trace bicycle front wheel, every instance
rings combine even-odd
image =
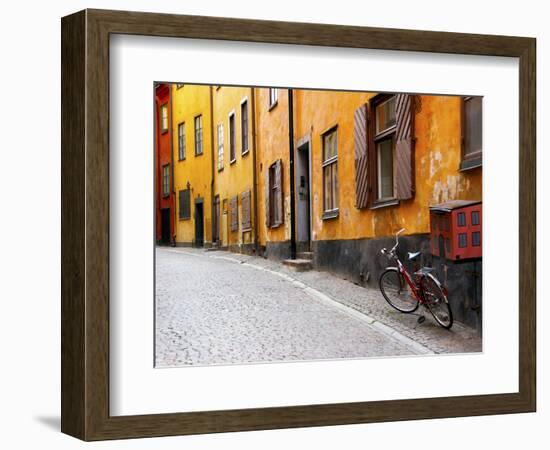
[[[422,279],[422,286],[424,294],[425,304],[434,318],[442,328],[450,329],[453,323],[453,318],[452,311],[449,305],[448,300],[439,283],[434,279],[432,275],[428,274]]]
[[[385,299],[392,307],[401,312],[406,313],[412,313],[417,309],[419,304],[412,292],[404,277],[397,269],[392,267],[385,270],[381,275],[379,281],[380,289]]]

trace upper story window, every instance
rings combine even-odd
[[[396,119],[395,96],[393,96],[375,106],[375,130],[374,141],[376,157],[377,189],[377,200],[385,200],[394,198],[394,155],[395,151]]]
[[[185,123],[180,123],[178,126],[178,159],[180,160],[184,160],[185,158],[186,151],[185,130]]]
[[[241,153],[243,154],[247,153],[249,149],[248,126],[248,103],[246,100],[241,103]]]
[[[236,160],[236,144],[235,121],[235,113],[231,113],[229,116],[229,139],[230,163],[234,163]]]
[[[163,166],[163,196],[168,196],[170,192],[170,168],[169,164]]]
[[[276,88],[269,88],[269,108],[271,108],[275,106],[277,104],[278,100],[278,89]]]
[[[482,164],[482,97],[476,96],[474,97],[463,97],[462,102],[462,158],[460,166],[463,170],[481,166]]]
[[[168,105],[166,104],[162,104],[160,110],[161,108],[161,132],[165,134],[168,130]]]
[[[338,151],[337,128],[329,131],[322,136],[323,144],[323,199],[324,211],[323,218],[329,218],[336,217],[338,213]]]
[[[199,155],[203,154],[203,130],[202,117],[200,114],[199,116],[195,117],[194,121],[195,137],[195,155]]]
[[[222,170],[224,167],[224,132],[223,125],[221,122],[217,127],[218,152],[218,157],[217,166],[218,170]]]
[[[177,89],[181,89],[184,85],[183,83],[176,83],[176,87]]]

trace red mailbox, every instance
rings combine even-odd
[[[430,206],[431,246],[431,254],[455,261],[482,257],[482,201],[455,200]]]

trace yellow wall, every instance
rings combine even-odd
[[[222,86],[213,88],[213,118],[215,166],[214,175],[214,195],[220,195],[220,235],[222,247],[254,243],[254,231],[242,231],[242,207],[241,194],[246,191],[251,191],[251,215],[252,227],[254,227],[254,193],[253,184],[254,177],[253,166],[254,141],[252,131],[253,112],[252,107],[253,89],[245,87],[230,87]],[[247,98],[248,110],[248,119],[249,151],[243,155],[241,151],[241,102]],[[238,194],[238,212],[239,231],[230,231],[230,221],[229,206],[225,214],[223,205],[225,199],[230,205],[230,198]],[[230,163],[229,129],[229,116],[231,112],[235,112],[236,152],[235,150],[236,159],[234,163]],[[223,170],[218,170],[217,161],[218,146],[217,137],[217,127],[222,122],[224,127],[224,165]]]
[[[176,227],[176,244],[190,244],[194,242],[195,236],[195,202],[197,198],[202,197],[204,201],[203,205],[205,230],[204,231],[205,244],[212,242],[212,199],[211,195],[212,151],[210,101],[210,86],[186,85],[180,88],[172,84],[173,132],[174,187],[176,195],[175,202],[176,215],[175,219]],[[189,182],[191,190],[191,219],[179,219],[179,191],[187,188]],[[195,156],[194,119],[198,114],[202,114],[203,138],[203,154]],[[186,150],[186,157],[183,161],[178,161],[178,124],[185,122]]]
[[[278,89],[278,101],[275,107],[269,108],[269,88],[257,88],[256,93],[256,117],[257,131],[256,129],[258,188],[258,229],[260,245],[265,245],[266,241],[284,241],[290,239],[290,181],[288,139],[288,89]],[[266,174],[270,167],[278,158],[283,160],[283,196],[284,200],[283,211],[284,221],[279,227],[267,228],[266,223],[265,199],[266,189],[265,183],[266,179]]]

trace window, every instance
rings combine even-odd
[[[376,154],[377,200],[386,200],[394,198],[394,163],[396,124],[395,95],[375,106],[375,134],[374,139]]]
[[[464,212],[459,212],[457,215],[457,222],[459,227],[463,227],[466,226],[466,216]]]
[[[242,221],[242,230],[245,231],[251,230],[252,226],[251,217],[251,191],[246,191],[241,194],[241,199]]]
[[[471,221],[472,225],[479,225],[479,211],[472,211],[471,214]]]
[[[217,165],[218,171],[222,170],[224,167],[224,135],[223,124],[219,123],[217,127],[218,150],[218,158]]]
[[[284,222],[283,212],[282,165],[282,161],[279,159],[269,167],[266,174],[265,193],[266,226],[272,228],[280,226]]]
[[[185,123],[180,123],[178,126],[178,158],[180,161],[185,159],[185,152],[186,151],[185,144],[186,146],[185,137]]]
[[[163,188],[162,192],[164,197],[168,196],[170,192],[170,168],[169,164],[163,166]]]
[[[179,219],[185,220],[186,219],[190,219],[191,215],[190,189],[179,190]]]
[[[236,160],[236,152],[235,147],[236,147],[235,124],[235,114],[231,113],[229,117],[229,137],[230,163],[234,163]]]
[[[459,248],[463,248],[467,247],[467,234],[465,233],[462,233],[458,234],[458,246]]]
[[[248,105],[247,101],[243,101],[241,104],[241,153],[243,154],[247,153],[249,149],[248,146]]]
[[[271,108],[275,106],[277,104],[278,100],[278,90],[275,88],[269,88],[269,108]]]
[[[364,104],[357,108],[354,115],[355,177],[355,207],[360,208],[376,208],[395,205],[401,200],[411,199],[414,195],[414,112],[415,96],[406,94],[378,94],[369,100],[369,104]]]
[[[462,160],[460,165],[460,169],[464,170],[481,166],[482,162],[482,97],[477,96],[475,97],[464,97],[462,101]]]
[[[167,104],[163,104],[162,106],[161,104],[161,132],[165,134],[168,130],[168,106]]]
[[[337,130],[335,129],[323,135],[323,178],[324,210],[323,218],[331,218],[337,216],[338,208],[338,160],[337,137]]]
[[[231,231],[238,231],[238,196],[235,196],[230,199],[230,211],[231,225],[230,227]]]
[[[479,231],[477,231],[472,233],[472,246],[480,246],[481,244],[481,235]]]
[[[196,117],[195,117],[194,121],[195,129],[195,155],[199,155],[203,154],[203,131],[202,116],[200,115]]]

